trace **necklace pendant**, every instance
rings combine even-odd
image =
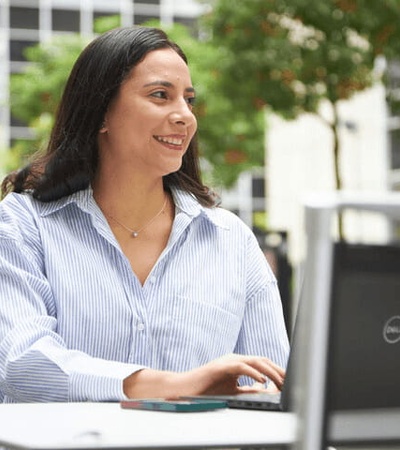
[[[129,232],[132,238],[137,238],[140,232],[143,230],[156,220],[160,215],[164,213],[165,208],[167,204],[168,198],[167,194],[165,194],[165,199],[162,207],[160,211],[150,220],[143,226],[136,231],[133,230],[117,220],[117,219],[110,215],[106,214],[107,216],[127,231]]]

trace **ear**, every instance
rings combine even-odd
[[[107,123],[106,119],[104,119],[101,125],[101,128],[99,129],[99,133],[106,133],[108,131],[107,124]]]

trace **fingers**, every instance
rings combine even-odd
[[[257,382],[256,382],[251,385],[247,385],[239,386],[237,387],[238,393],[252,393],[267,392],[267,389],[266,389],[264,384]]]
[[[265,385],[264,385],[257,382],[253,383],[251,386],[247,385],[242,386],[238,386],[237,391],[238,389],[238,393],[259,393],[278,394],[280,391],[272,381],[271,380],[266,388]]]
[[[267,376],[261,371],[256,367],[253,366],[252,361],[236,361],[232,369],[237,377],[243,376],[247,376],[253,379],[257,382],[263,384],[267,382]]]
[[[266,390],[266,392],[273,394],[278,393],[279,391],[279,390],[275,384],[271,381],[270,381]]]
[[[263,374],[275,384],[278,389],[281,389],[283,385],[285,377],[285,370],[271,361],[267,358],[253,358],[247,363],[252,365],[256,370]]]
[[[259,377],[254,376],[250,375],[254,380],[258,382],[265,383],[268,379],[272,381],[280,390],[283,385],[285,374],[284,370],[280,367],[276,365],[266,358],[252,358],[244,362],[248,365],[251,366],[254,371],[259,374]]]
[[[282,388],[285,376],[285,371],[266,357],[245,356],[243,355],[231,354],[218,359],[222,364],[226,364],[225,370],[231,370],[231,375],[242,376],[247,376],[252,378],[257,382],[264,384],[269,379],[275,384],[278,389]]]

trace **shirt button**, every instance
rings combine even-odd
[[[150,281],[153,285],[156,281],[156,276],[152,276],[150,279]]]
[[[143,323],[139,323],[137,327],[138,331],[143,331],[145,329],[145,325]]]

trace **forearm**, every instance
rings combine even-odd
[[[93,358],[86,354],[47,344],[45,348],[37,343],[36,348],[26,349],[23,353],[17,356],[6,358],[1,360],[2,372],[1,378],[2,389],[9,401],[26,402],[56,402],[79,401],[117,401],[125,398],[122,387],[124,377],[143,367],[133,365]],[[4,345],[1,350],[3,355]]]
[[[175,372],[146,369],[140,370],[125,378],[123,385],[124,394],[129,398],[177,398],[181,396],[198,395],[204,392],[205,386],[205,382],[203,379],[203,371],[205,373],[205,368],[199,368],[195,370],[187,372]]]
[[[281,389],[284,378],[284,371],[266,358],[242,355],[228,355],[212,361],[205,365],[189,371],[179,373],[145,369],[136,372],[125,379],[123,385],[125,395],[129,398],[177,398],[183,396],[190,396],[206,394],[234,394],[242,391],[238,384],[238,379],[242,376],[247,376],[255,382],[262,384],[269,378]]]

